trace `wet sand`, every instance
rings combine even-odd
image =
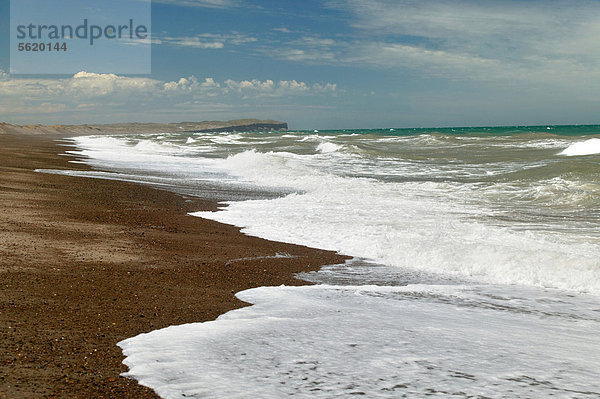
[[[0,398],[157,398],[153,392],[119,375],[126,369],[121,351],[116,345],[120,340],[171,325],[212,320],[221,314],[244,305],[232,294],[248,288],[267,285],[298,285],[303,283],[293,277],[295,273],[320,269],[321,265],[342,262],[344,258],[333,253],[244,236],[237,228],[189,216],[186,212],[216,209],[216,202],[189,198],[144,186],[129,183],[35,173],[34,169],[86,169],[83,165],[67,163],[73,158],[57,155],[66,149],[55,144],[56,137],[0,134]],[[294,258],[261,258],[287,252]]]

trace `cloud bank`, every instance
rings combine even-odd
[[[0,113],[4,116],[21,117],[26,119],[39,117],[39,114],[57,114],[56,118],[67,115],[70,119],[73,113],[113,113],[117,118],[127,112],[133,116],[138,111],[165,115],[182,109],[188,112],[211,112],[218,104],[221,109],[234,109],[235,105],[248,99],[260,104],[271,99],[283,99],[290,102],[301,97],[310,99],[335,94],[337,86],[331,83],[309,83],[293,80],[250,80],[217,82],[212,78],[199,79],[193,76],[172,81],[163,81],[150,78],[91,73],[82,71],[69,78],[62,79],[12,78],[0,69]]]

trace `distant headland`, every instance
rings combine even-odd
[[[6,123],[0,123],[0,133],[11,134],[68,135],[104,134],[147,133],[174,132],[223,132],[230,131],[234,132],[249,131],[279,131],[288,129],[288,123],[272,120],[244,119],[224,121],[187,122],[162,124],[160,123],[129,123],[107,124],[61,125],[14,125]]]

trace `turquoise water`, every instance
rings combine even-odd
[[[541,134],[550,133],[555,135],[568,136],[577,136],[596,135],[600,134],[600,125],[542,125],[538,126],[511,126],[485,127],[451,127],[429,128],[395,128],[373,129],[330,130],[321,130],[320,133],[347,133],[349,132],[363,134],[379,134],[405,136],[407,135],[424,134],[461,135],[498,135],[502,136],[506,135],[523,134]],[[303,131],[309,133],[314,131]]]

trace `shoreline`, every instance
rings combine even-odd
[[[187,215],[189,211],[216,210],[216,201],[187,197],[141,184],[37,173],[35,169],[90,169],[85,165],[69,163],[70,158],[59,155],[65,151],[55,140],[68,136],[53,136],[0,134],[0,277],[2,284],[0,295],[0,398],[53,397],[92,397],[157,398],[155,392],[119,375],[128,369],[120,362],[125,358],[116,342],[147,332],[173,325],[213,320],[223,313],[247,305],[234,297],[234,293],[258,286],[309,284],[293,277],[298,272],[319,270],[322,265],[343,262],[346,258],[335,253],[246,236],[235,227]],[[267,258],[278,253],[289,253],[294,258]]]

